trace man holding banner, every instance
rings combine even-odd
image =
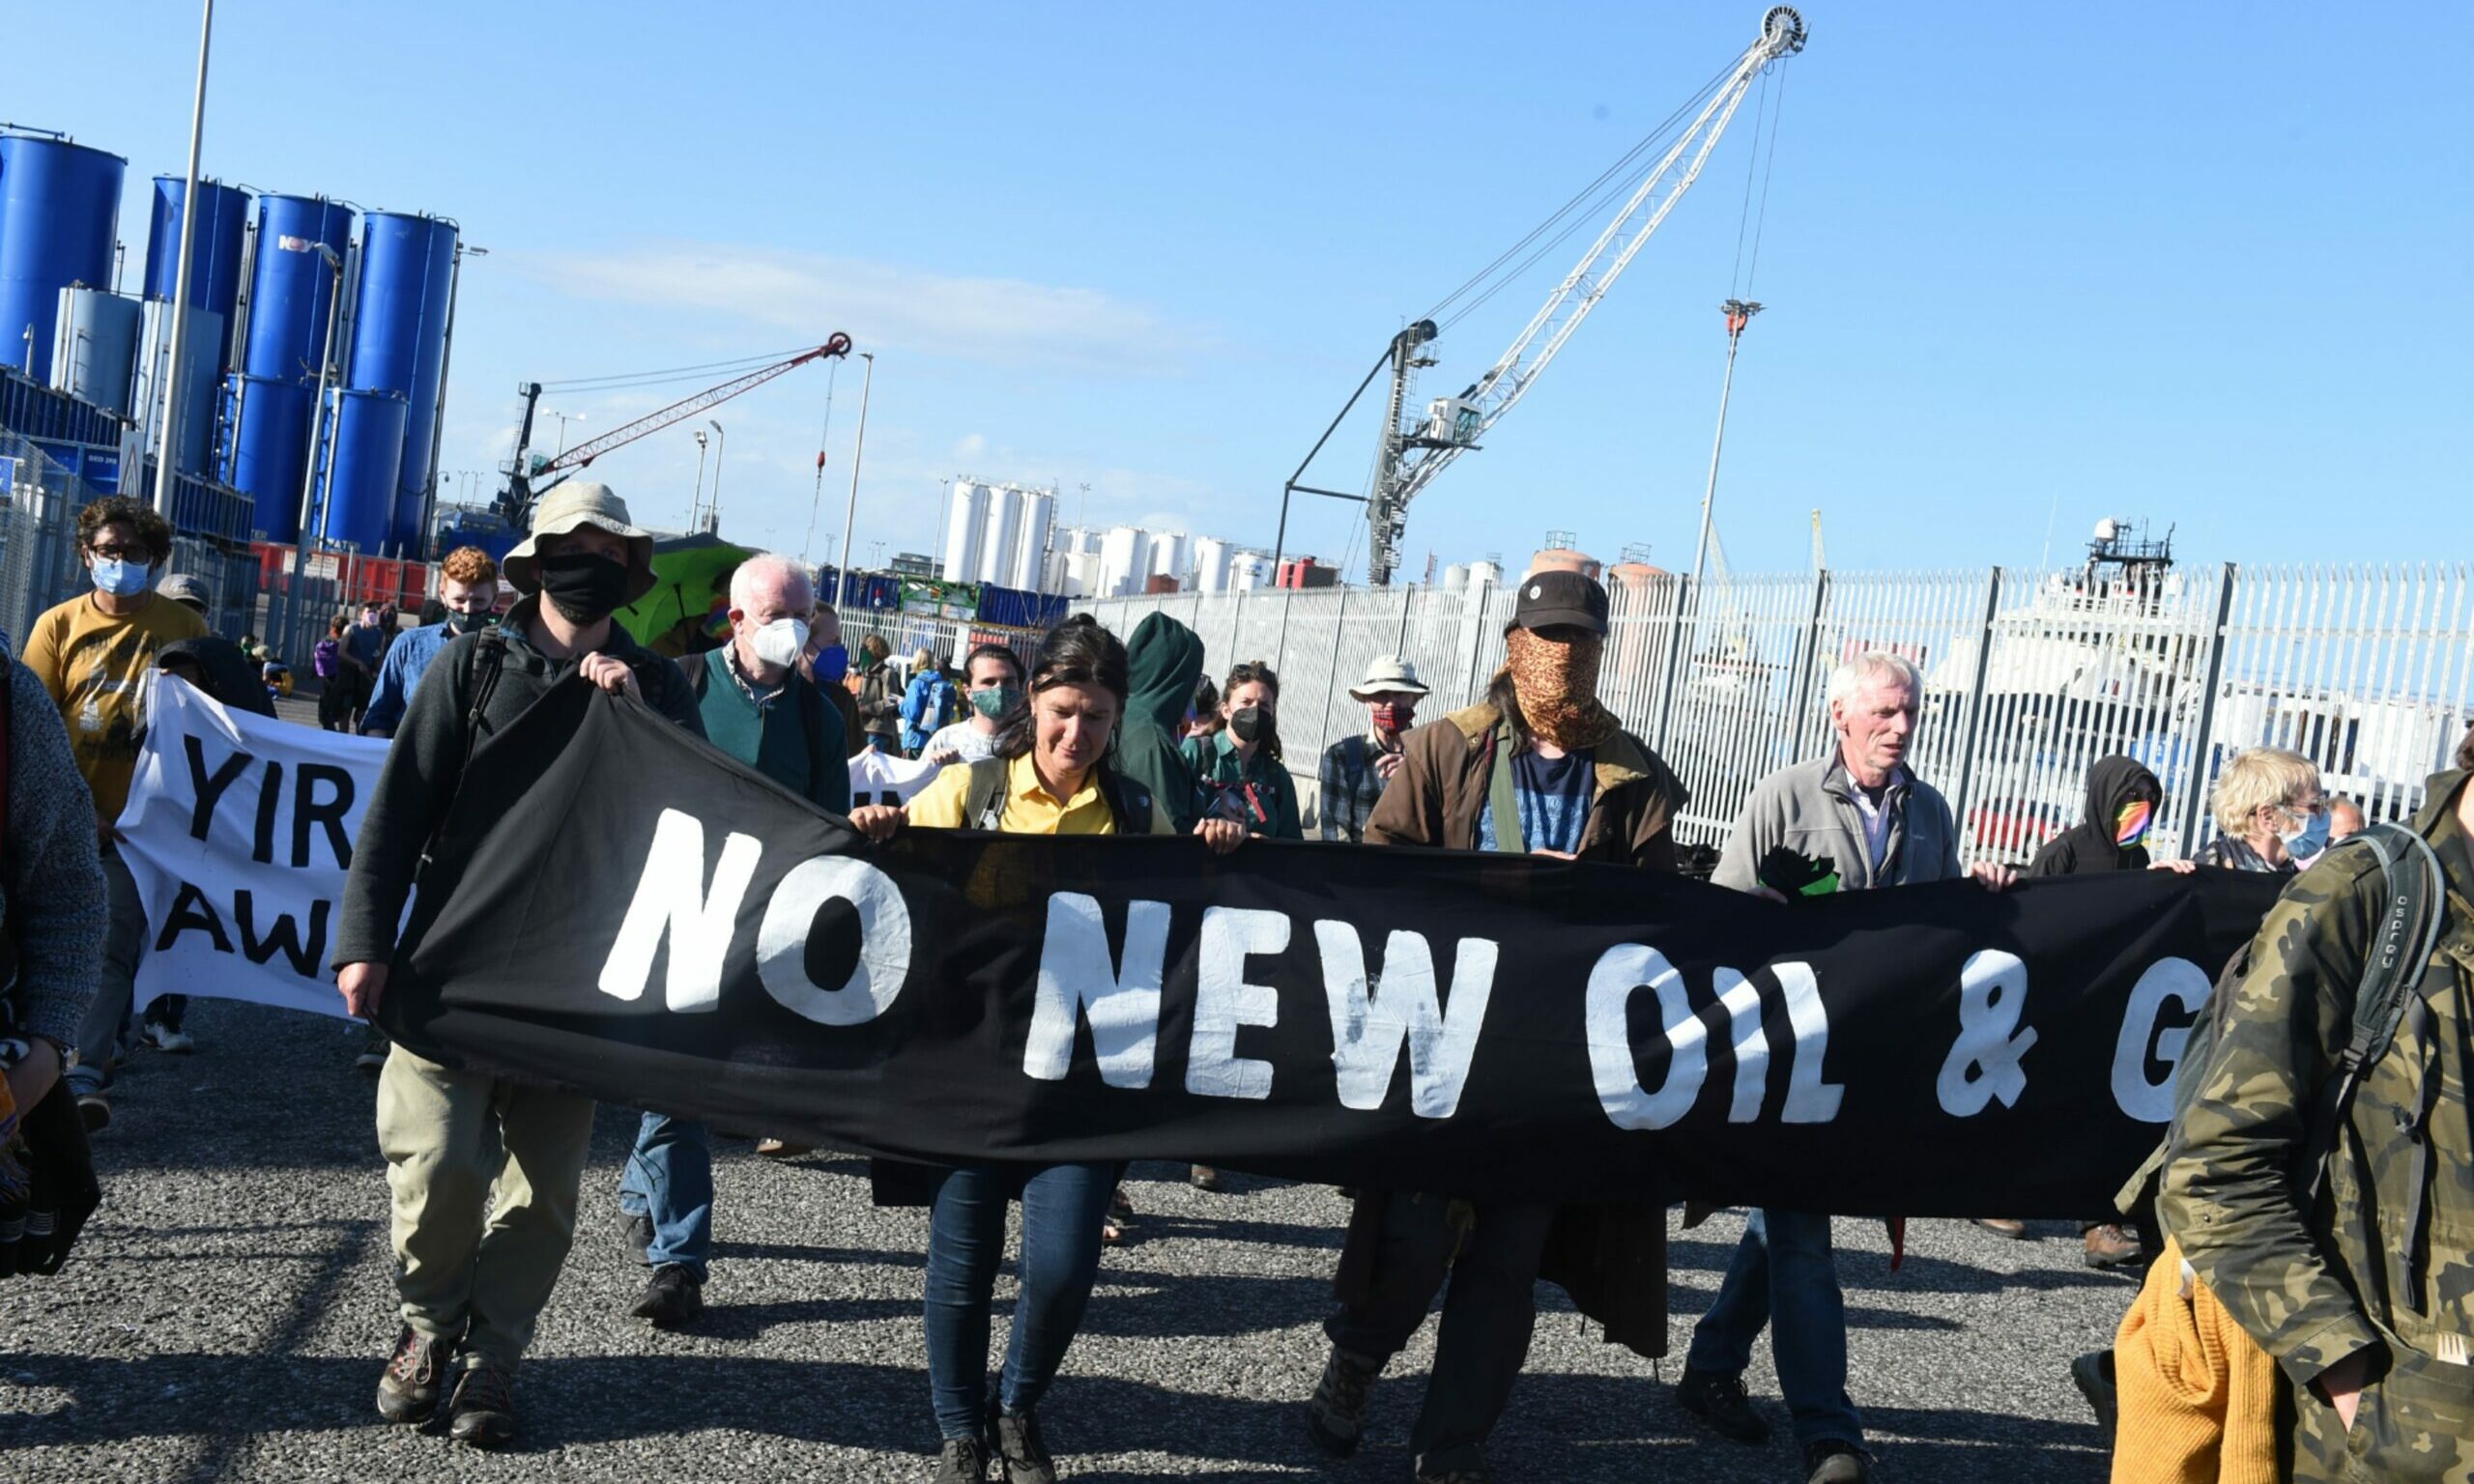
[[[593,1101],[432,1062],[396,1044],[380,1077],[376,1127],[388,1169],[403,1328],[378,1387],[378,1410],[388,1420],[417,1425],[436,1411],[446,1373],[457,1373],[449,1407],[452,1437],[487,1448],[505,1444],[515,1432],[511,1376],[570,1247]],[[641,646],[611,616],[652,588],[651,542],[606,485],[570,481],[541,499],[530,536],[507,556],[503,575],[524,596],[499,629],[453,639],[413,699],[379,778],[353,854],[335,956],[340,993],[355,1015],[374,1014],[386,988],[405,902],[469,766],[503,766],[485,745],[546,693],[577,676],[605,690],[638,697],[681,728],[704,735],[694,695],[679,670]],[[434,881],[415,903],[414,924],[436,909]]]

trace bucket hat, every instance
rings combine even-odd
[[[1430,692],[1419,679],[1413,664],[1398,654],[1377,656],[1369,665],[1361,682],[1350,690],[1351,697],[1361,701],[1368,700],[1375,695],[1389,692],[1423,697]]]
[[[605,484],[573,480],[558,485],[539,499],[534,508],[531,532],[502,562],[502,574],[519,592],[529,595],[538,593],[537,544],[542,536],[562,535],[588,526],[619,536],[628,541],[630,578],[624,606],[630,606],[649,592],[657,582],[652,566],[653,539],[649,531],[632,526],[626,504]]]

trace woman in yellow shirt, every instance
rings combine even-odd
[[[1055,1470],[1041,1439],[1035,1412],[1079,1325],[1096,1275],[1115,1169],[1106,1161],[1039,1166],[962,1165],[935,1170],[923,1308],[932,1398],[943,1441],[937,1484],[979,1484],[998,1459],[1010,1480],[1053,1479]],[[851,812],[852,825],[880,842],[907,825],[1052,835],[1151,833],[1165,813],[1105,762],[1129,689],[1124,644],[1089,615],[1075,615],[1047,636],[1032,666],[1025,701],[1002,722],[992,759],[947,769],[906,807],[870,806]],[[992,1408],[986,1391],[989,1311],[1004,1242],[1007,1204],[1019,1196],[1023,1210],[1019,1296],[1007,1356]],[[1233,850],[1245,835],[1231,820],[1206,820],[1194,830],[1215,851]]]

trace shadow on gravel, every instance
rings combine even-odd
[[[1105,1264],[1079,1332],[1116,1337],[1212,1339],[1280,1330],[1321,1321],[1333,1307],[1328,1278],[1155,1272]]]
[[[2016,1291],[2040,1292],[2085,1289],[2120,1289],[2126,1298],[2137,1287],[2134,1276],[2081,1268],[2062,1270],[2037,1270],[2007,1272],[1973,1265],[1963,1257],[1944,1257],[1919,1252],[1913,1227],[1903,1264],[1895,1273],[1889,1270],[1887,1254],[1840,1245],[1836,1252],[1841,1288],[1919,1291],[1965,1294],[1995,1294]],[[1669,1241],[1670,1272],[1708,1274],[1712,1292],[1734,1257],[1738,1244],[1677,1237]]]
[[[921,1250],[872,1250],[782,1243],[716,1241],[710,1254],[714,1262],[748,1260],[791,1262],[810,1262],[838,1266],[879,1266],[924,1270],[925,1256]]]

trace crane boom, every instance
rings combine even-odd
[[[597,457],[714,407],[800,366],[821,358],[848,356],[853,343],[846,333],[835,331],[824,344],[708,388],[569,448],[529,474],[523,468],[524,448],[519,445],[506,491],[499,498],[500,512],[519,527],[524,523],[535,493],[531,486],[534,480],[546,481],[544,491],[590,466]],[[531,425],[531,404],[527,402],[526,433]],[[527,388],[537,399],[538,386]]]
[[[1386,426],[1369,510],[1369,582],[1386,585],[1396,566],[1407,503],[1517,404],[1697,179],[1751,86],[1769,64],[1804,48],[1805,23],[1793,6],[1777,5],[1766,12],[1758,39],[1746,49],[1717,90],[1494,364],[1458,397],[1436,399],[1422,424],[1404,426],[1395,418]],[[1395,356],[1395,404],[1405,395],[1410,360]]]

